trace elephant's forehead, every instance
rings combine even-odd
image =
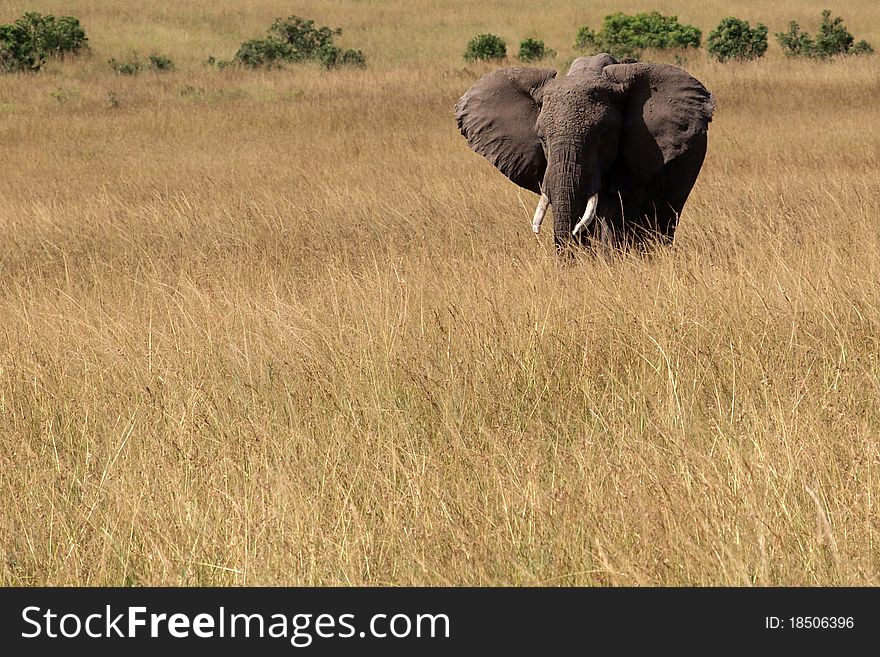
[[[548,123],[571,123],[571,127],[581,126],[585,130],[595,121],[599,120],[610,111],[611,107],[607,92],[600,87],[581,87],[565,87],[548,90],[543,98],[542,119]]]
[[[569,78],[564,78],[555,84],[549,85],[544,94],[544,104],[559,107],[569,106],[575,109],[585,109],[589,106],[599,106],[611,104],[611,88],[607,85],[601,84],[598,80],[594,82],[585,82],[581,80],[576,81]]]

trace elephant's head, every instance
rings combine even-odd
[[[555,70],[517,67],[496,70],[482,77],[464,94],[456,106],[457,124],[473,149],[485,157],[516,184],[542,195],[533,225],[536,233],[549,203],[554,207],[554,238],[558,247],[567,244],[577,232],[590,227],[598,213],[602,231],[625,229],[634,216],[666,204],[679,213],[699,170],[705,151],[705,134],[715,106],[711,95],[702,84],[681,69],[668,64],[618,63],[608,54],[575,60],[566,76],[558,78]]]

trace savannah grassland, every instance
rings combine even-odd
[[[726,585],[880,584],[880,56],[819,64],[785,60],[773,38],[764,62],[721,65],[689,53],[686,65],[718,98],[705,166],[684,213],[676,245],[651,257],[582,258],[572,267],[557,266],[548,230],[537,243],[528,227],[536,196],[518,189],[468,148],[454,124],[453,103],[489,65],[466,65],[461,56],[469,37],[489,30],[507,38],[511,52],[527,35],[542,38],[560,54],[552,65],[566,67],[577,27],[616,10],[661,10],[708,31],[730,12],[730,2],[505,2],[202,0],[179,2],[3,0],[0,21],[9,22],[27,10],[77,15],[87,29],[92,53],[33,74],[0,76],[0,584],[301,584]],[[229,58],[243,39],[261,35],[274,17],[299,14],[344,30],[340,45],[364,49],[369,68],[328,72],[309,66],[262,72],[205,67],[208,55]],[[781,31],[792,18],[813,32],[826,2],[744,2],[736,15]],[[872,0],[831,3],[853,33],[880,48],[880,7]],[[171,56],[176,72],[117,77],[105,62],[133,51]]]

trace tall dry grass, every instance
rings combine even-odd
[[[460,57],[468,38],[478,31],[545,38],[565,62],[576,27],[614,9],[661,9],[708,30],[729,10],[722,2],[579,3],[533,11],[533,3],[317,2],[112,3],[71,0],[64,2],[0,2],[0,21],[33,9],[81,16],[93,45],[90,57],[50,66],[37,76],[0,76],[0,573],[2,584],[877,584],[880,579],[880,178],[880,57],[818,64],[785,60],[774,46],[763,63],[720,65],[693,54],[686,64],[719,100],[706,164],[683,217],[676,245],[649,258],[582,259],[560,270],[546,234],[538,244],[528,230],[535,196],[517,189],[468,148],[455,129],[451,105],[486,67],[466,67]],[[309,67],[267,72],[218,71],[200,65],[209,54],[228,58],[239,42],[290,12],[345,28],[344,43],[367,51],[369,69],[327,73]],[[133,49],[169,53],[179,66],[173,74],[117,78],[105,61]],[[782,30],[790,17],[812,26],[824,4],[786,1],[736,11]],[[880,8],[865,0],[837,8],[857,37],[880,42]]]

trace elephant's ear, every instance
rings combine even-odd
[[[485,157],[512,181],[523,188],[539,193],[546,166],[546,158],[539,138],[535,131],[535,125],[541,106],[544,85],[556,76],[556,70],[516,67],[497,69],[481,78],[460,98],[455,107],[458,126],[473,150]]]
[[[646,180],[657,174],[665,164],[683,154],[706,133],[714,111],[714,97],[701,83],[679,67],[666,64],[626,63],[607,66],[604,71],[624,97],[624,122],[619,150],[619,155],[633,174]]]

